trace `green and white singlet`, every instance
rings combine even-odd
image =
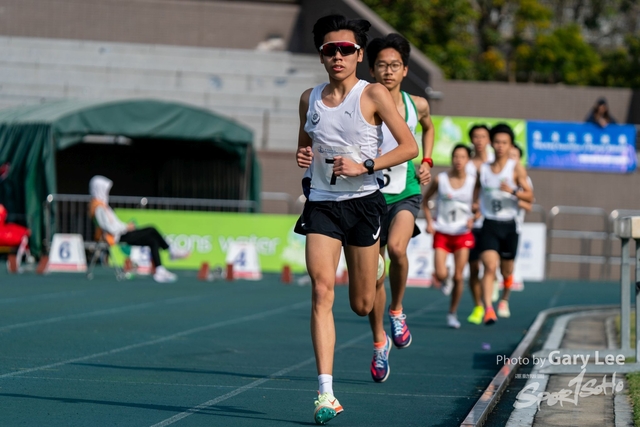
[[[383,170],[385,186],[380,190],[384,195],[387,204],[392,204],[412,196],[421,195],[421,191],[419,181],[412,160],[406,162]],[[401,92],[405,109],[405,120],[414,137],[418,123],[418,113],[415,105],[409,94],[405,92]],[[382,131],[383,136],[380,148],[382,154],[385,154],[398,146],[396,141],[386,124],[382,124]]]

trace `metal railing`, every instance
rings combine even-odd
[[[609,218],[607,213],[603,208],[590,207],[568,206],[554,206],[549,212],[547,227],[547,249],[546,247],[545,277],[550,277],[551,262],[580,263],[579,278],[588,278],[590,275],[590,268],[591,264],[601,264],[600,278],[604,280],[607,276],[608,266],[610,255],[610,231]],[[554,229],[554,224],[558,215],[570,215],[593,216],[602,218],[603,231],[563,230]],[[579,255],[567,254],[553,254],[553,243],[554,239],[579,239],[581,249]],[[603,241],[604,252],[601,256],[592,255],[592,243],[596,240]]]
[[[49,250],[53,232],[78,234],[82,235],[86,248],[91,249],[95,243],[94,238],[95,227],[89,216],[89,205],[92,197],[88,195],[62,194],[50,194],[44,203],[45,227],[44,245],[47,252]],[[186,211],[223,212],[256,212],[257,202],[250,200],[204,199],[147,197],[129,196],[109,196],[109,203],[112,208],[121,208]],[[268,192],[261,192],[261,198],[263,202],[269,200],[286,203],[288,212],[293,213],[296,208],[294,199],[288,193]]]

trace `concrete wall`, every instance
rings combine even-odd
[[[466,116],[481,116],[515,118],[534,120],[583,121],[599,97],[606,97],[613,117],[620,122],[627,122],[632,103],[633,90],[624,88],[582,87],[561,85],[521,84],[514,84],[499,82],[479,82],[446,80],[437,89],[443,92],[443,98],[439,100],[431,100],[430,103],[434,114]]]
[[[270,36],[281,36],[285,42],[284,46],[288,45],[300,8],[297,4],[270,4],[245,1],[151,0],[0,0],[0,35],[142,43],[246,49],[253,49]]]

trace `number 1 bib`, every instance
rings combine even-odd
[[[361,191],[364,183],[364,174],[356,177],[336,176],[333,172],[334,158],[338,156],[349,159],[357,163],[362,163],[360,147],[356,146],[333,146],[322,144],[314,144],[313,149],[314,155],[311,187],[316,189],[335,192],[356,192]]]

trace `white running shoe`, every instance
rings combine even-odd
[[[169,251],[170,259],[172,260],[176,260],[183,259],[189,257],[191,253],[189,250],[180,248],[174,246],[170,246]]]
[[[457,318],[458,317],[454,314],[449,313],[447,316],[447,323],[449,327],[456,329],[460,328],[461,325]]]
[[[158,266],[160,267],[156,267],[156,270],[153,276],[154,280],[159,283],[171,283],[176,282],[177,278],[175,274],[170,272],[162,266]]]
[[[497,312],[498,316],[504,318],[509,318],[511,313],[510,312],[508,301],[504,300],[499,300]]]

